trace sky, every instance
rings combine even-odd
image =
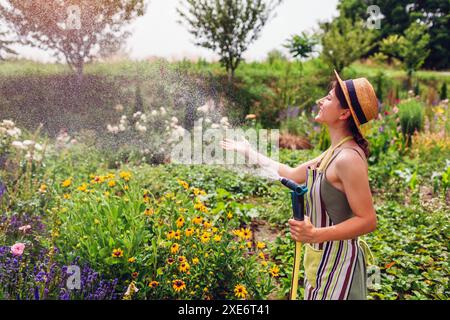
[[[210,60],[217,60],[217,56],[211,51],[194,45],[192,35],[187,31],[186,27],[177,23],[179,17],[175,9],[182,0],[150,0],[146,14],[133,22],[131,26],[132,35],[128,39],[124,48],[130,58],[139,60],[154,56],[164,57],[170,60],[178,60],[184,58],[190,58],[195,59],[200,57]],[[286,52],[283,46],[287,38],[294,34],[317,29],[319,21],[329,20],[338,14],[336,7],[339,0],[285,0],[276,10],[276,15],[263,29],[259,39],[252,44],[243,57],[248,61],[261,60],[266,58],[268,52],[274,49]],[[37,49],[15,47],[21,57],[39,61],[48,62],[54,61],[48,53]]]

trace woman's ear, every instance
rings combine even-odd
[[[350,109],[344,109],[342,113],[341,111],[341,116],[339,117],[343,120],[345,120],[349,118],[350,116],[351,118],[351,113]]]

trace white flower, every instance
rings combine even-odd
[[[139,111],[133,114],[133,118],[135,118],[139,117],[142,113],[143,112]]]
[[[166,111],[164,107],[160,107],[161,116],[162,115],[166,115]]]
[[[220,125],[218,124],[213,123],[211,126],[212,129],[216,129],[220,128]]]
[[[31,140],[24,140],[23,142],[23,146],[24,144],[27,148],[28,147],[35,145],[35,142]]]
[[[7,132],[7,129],[3,127],[0,127],[0,134],[3,134]]]
[[[126,130],[126,126],[125,125],[121,123],[120,125],[119,123],[118,129],[121,133],[122,132]]]
[[[17,138],[18,137],[21,135],[21,130],[18,128],[13,128],[15,129],[11,129],[7,130],[7,133],[9,136]]]
[[[36,149],[34,150],[41,151],[43,150],[43,146],[41,144],[37,143],[36,143],[34,147]]]
[[[127,118],[127,116],[126,115],[122,115],[121,120],[126,120]]]
[[[147,128],[146,127],[139,124],[139,122],[137,122],[135,126],[136,130],[140,132],[146,132]]]
[[[11,143],[12,147],[13,147],[19,150],[27,150],[27,146],[26,146],[20,141],[14,141]]]
[[[26,156],[24,157],[28,160],[33,160],[38,161],[38,162],[42,160],[42,156],[38,154],[34,153],[32,156],[31,153],[27,152]]]
[[[117,126],[111,126],[109,123],[107,126],[107,130],[112,133],[115,134],[119,132],[119,127]]]
[[[15,126],[14,122],[10,120],[3,120],[1,124],[3,126],[10,129],[13,129]]]
[[[220,121],[221,124],[224,125],[228,126],[229,125],[228,118],[229,117],[222,117]]]
[[[212,122],[211,119],[207,118],[205,119],[205,123],[209,124],[210,123]]]
[[[155,116],[159,113],[155,110],[153,110],[151,113],[152,116]]]
[[[115,107],[115,110],[119,112],[123,111],[124,109],[123,105],[119,104],[118,103]]]
[[[146,114],[142,114],[140,118],[144,123],[147,122],[147,118]]]
[[[173,124],[177,124],[178,123],[178,119],[176,117],[172,117],[171,120],[171,121]]]

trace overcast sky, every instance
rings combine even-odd
[[[143,59],[150,56],[162,56],[170,59],[193,58],[202,57],[209,60],[218,58],[210,51],[193,45],[193,39],[184,26],[177,24],[178,16],[176,8],[180,0],[151,0],[145,16],[138,18],[132,25],[132,35],[128,40],[125,48],[129,56],[134,59]],[[284,51],[282,45],[289,36],[304,31],[310,31],[318,26],[318,21],[328,20],[337,15],[337,7],[338,0],[319,0],[315,1],[299,0],[285,0],[276,10],[276,17],[269,22],[263,30],[259,39],[252,44],[244,56],[248,60],[257,60],[264,59],[269,51],[276,48]],[[48,54],[37,49],[21,48],[16,48],[21,56],[35,60],[46,61],[52,60]]]

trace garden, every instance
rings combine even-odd
[[[327,94],[334,67],[324,55],[301,60],[288,58],[273,50],[263,62],[241,62],[236,70],[227,70],[222,62],[155,59],[142,60],[96,61],[86,64],[81,79],[61,63],[42,63],[19,59],[0,60],[0,300],[284,300],[289,298],[295,243],[290,234],[288,222],[292,215],[290,192],[279,183],[260,175],[250,166],[236,168],[215,163],[176,163],[172,151],[185,134],[208,129],[224,132],[233,128],[248,130],[277,129],[280,133],[278,161],[294,167],[318,156],[331,145],[327,128],[314,122],[317,106],[314,101]],[[344,79],[367,77],[374,86],[381,103],[378,118],[367,124],[365,130],[370,149],[369,179],[378,221],[377,230],[363,237],[372,251],[368,300],[448,300],[450,296],[448,253],[450,240],[450,113],[447,94],[449,72],[421,69],[421,64],[405,68],[406,55],[397,55],[387,50],[368,56],[367,51],[341,67]],[[304,271],[300,269],[298,297],[303,298]],[[405,33],[404,48],[417,32],[417,26]]]

